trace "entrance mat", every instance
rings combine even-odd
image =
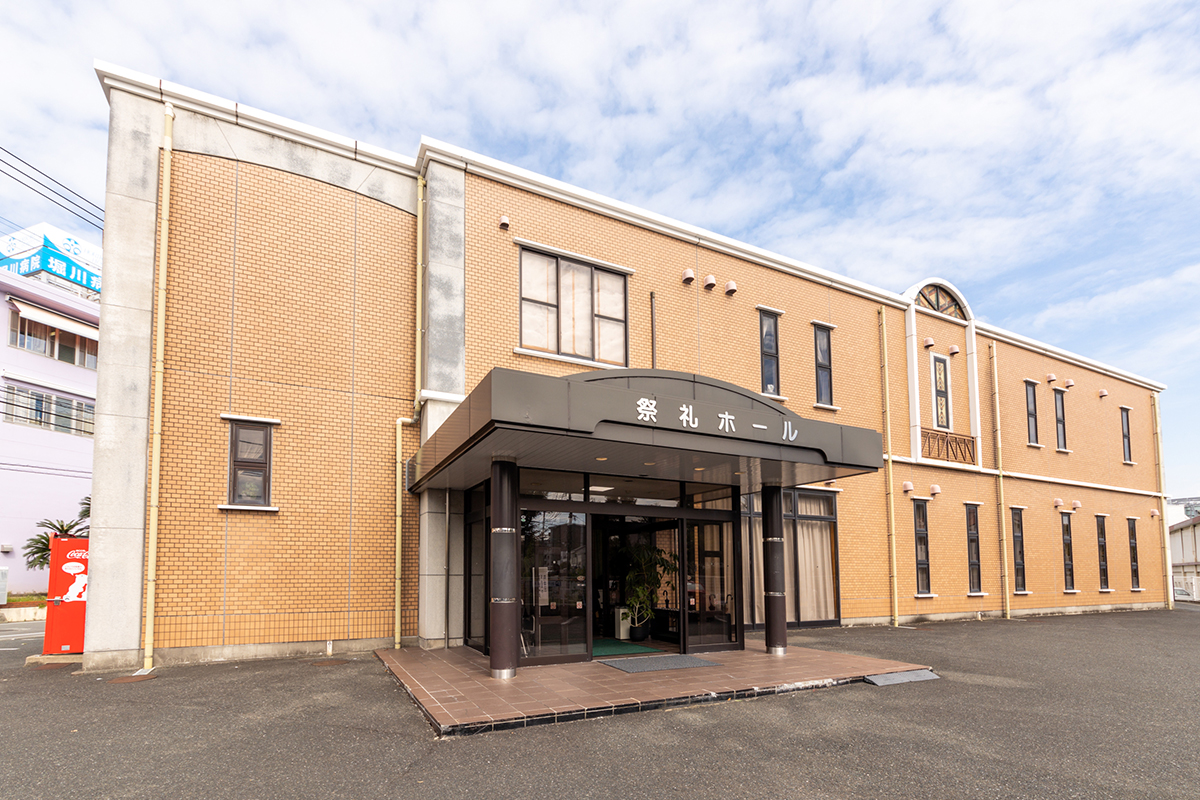
[[[627,673],[635,673],[666,670],[672,670],[705,667],[720,666],[720,664],[693,656],[691,655],[670,655],[629,658],[599,662]]]
[[[593,658],[622,655],[660,652],[655,648],[615,639],[598,639],[593,642]]]
[[[913,670],[866,676],[863,681],[876,686],[884,686],[904,683],[940,679],[938,675],[928,669]]]

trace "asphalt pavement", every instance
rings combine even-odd
[[[800,630],[790,635],[791,644],[932,665],[940,680],[880,687],[858,684],[770,697],[440,740],[371,653],[334,666],[316,666],[311,658],[158,669],[155,680],[110,684],[114,674],[75,674],[73,668],[34,670],[0,660],[0,792],[6,800],[29,798],[723,798],[1195,798],[1200,791],[1200,766],[1194,756],[1197,713],[1200,709],[1200,613],[1182,604],[1179,610],[931,624],[905,629],[865,628]]]

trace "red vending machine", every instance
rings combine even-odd
[[[47,600],[47,617],[44,639],[43,655],[48,655],[83,652],[88,576],[89,539],[73,537],[53,537],[51,541],[50,573]]]

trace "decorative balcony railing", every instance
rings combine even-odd
[[[967,464],[976,464],[974,437],[966,436],[943,431],[922,428],[921,437],[921,449],[923,458],[934,459]]]

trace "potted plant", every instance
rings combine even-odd
[[[625,550],[631,564],[625,580],[625,602],[628,607],[621,617],[630,621],[630,640],[643,642],[649,634],[649,623],[654,617],[653,604],[666,578],[675,574],[678,569],[678,560],[676,556],[647,543],[629,545]]]

